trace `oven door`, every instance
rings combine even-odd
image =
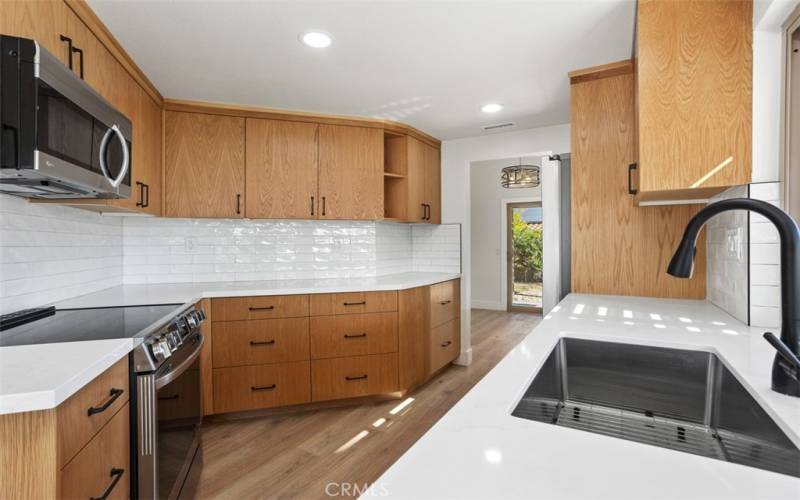
[[[138,419],[137,496],[143,499],[164,499],[189,498],[202,463],[202,456],[200,448],[200,427],[202,415],[200,384],[199,355],[204,339],[198,334],[191,349],[185,348],[180,350],[154,373],[137,376],[137,387]]]

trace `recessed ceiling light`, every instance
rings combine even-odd
[[[481,109],[484,113],[495,113],[500,111],[503,109],[503,105],[502,105],[498,103],[489,103],[482,106]]]
[[[301,34],[300,39],[304,44],[310,47],[317,48],[325,48],[331,45],[332,41],[332,37],[328,34],[323,32],[316,31],[312,31]]]

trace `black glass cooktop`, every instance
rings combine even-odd
[[[57,309],[54,314],[0,332],[0,347],[52,343],[82,341],[133,337],[177,309],[182,304],[161,304],[157,305],[80,309]]]

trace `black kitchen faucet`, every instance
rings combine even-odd
[[[771,204],[758,200],[740,198],[720,201],[708,205],[699,212],[689,221],[681,241],[666,271],[671,275],[680,278],[689,278],[693,270],[696,240],[701,229],[710,218],[720,213],[731,210],[747,210],[763,215],[775,225],[780,236],[782,313],[781,334],[779,339],[770,332],[764,334],[765,339],[777,350],[772,370],[772,390],[783,394],[800,397],[800,317],[800,231],[796,222],[787,213]]]

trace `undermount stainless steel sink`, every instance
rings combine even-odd
[[[555,347],[513,411],[514,416],[657,446],[800,477],[800,451],[714,353],[568,338],[563,338]]]

